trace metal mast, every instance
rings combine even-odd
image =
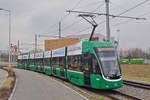
[[[106,4],[106,33],[107,41],[110,41],[110,36],[111,38],[110,31],[109,18],[109,0],[105,0]]]
[[[37,34],[35,34],[35,55],[37,51]]]
[[[61,22],[59,22],[59,48],[61,48]]]
[[[0,8],[0,10],[7,11],[9,15],[9,68],[11,65],[11,10],[7,10],[7,9]]]

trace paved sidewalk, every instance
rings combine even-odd
[[[8,74],[7,71],[0,69],[0,87],[1,87],[7,78]]]
[[[18,69],[13,70],[16,72],[17,80],[18,80],[16,85],[16,89],[12,98],[12,100],[85,100],[84,98],[70,89],[65,87],[49,77],[50,76],[41,75],[38,73],[30,71]]]

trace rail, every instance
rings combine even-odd
[[[123,80],[123,84],[132,86],[136,87],[150,90],[150,84],[146,83],[133,81],[129,80]]]

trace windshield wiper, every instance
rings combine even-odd
[[[116,74],[112,73],[114,74],[107,74],[106,76],[112,79],[118,78],[122,75],[120,74],[114,73]]]

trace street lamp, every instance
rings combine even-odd
[[[11,41],[11,10],[7,10],[7,9],[0,8],[0,10],[2,10],[8,12],[9,16],[9,68],[10,66],[10,60],[11,58],[10,49],[11,43],[10,45]]]

